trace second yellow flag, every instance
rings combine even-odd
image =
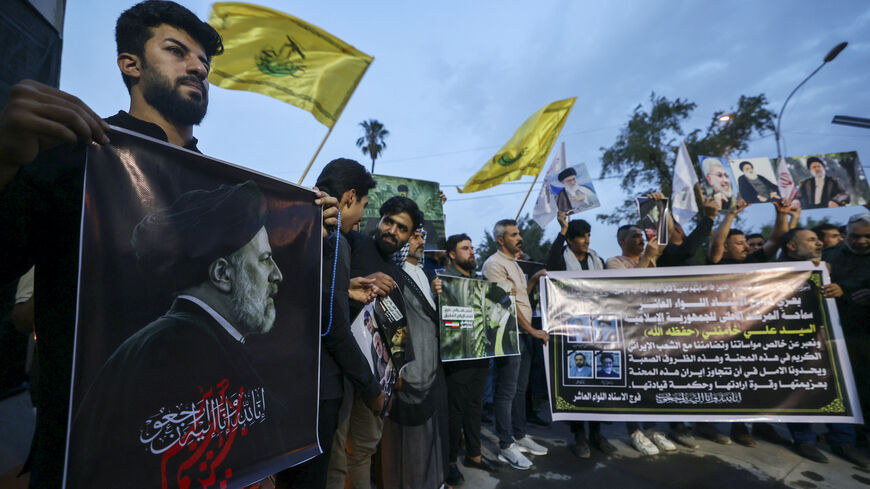
[[[536,176],[540,171],[559,134],[576,99],[572,98],[551,103],[536,112],[524,122],[511,138],[475,175],[470,178],[459,192],[466,193],[484,190],[508,181],[518,180],[522,175]]]

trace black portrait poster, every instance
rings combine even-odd
[[[107,487],[152,488],[240,488],[319,454],[317,427],[321,286],[321,213],[310,190],[122,130],[112,130],[110,145],[90,145],[86,163],[72,393],[65,482],[65,488]]]
[[[544,328],[550,333],[548,379],[554,420],[743,421],[862,423],[852,374],[834,301],[822,297],[820,287],[829,281],[825,264],[815,268],[810,262],[791,263],[619,270],[603,272],[553,272],[543,279]]]

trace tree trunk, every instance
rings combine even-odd
[[[375,162],[375,158],[372,158],[372,168],[371,173],[374,174]]]

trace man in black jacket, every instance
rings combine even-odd
[[[547,271],[553,271],[604,270],[604,263],[594,250],[589,248],[590,243],[591,227],[587,221],[580,219],[569,222],[566,212],[559,211],[556,216],[561,228],[560,233],[556,237],[549,252],[547,264]],[[568,424],[574,436],[574,443],[571,447],[572,451],[580,458],[591,458],[590,442],[594,446],[607,455],[615,453],[616,449],[601,433],[601,422],[589,421],[589,438],[587,438],[583,421],[573,421]]]
[[[703,214],[698,216],[697,224],[694,230],[687,236],[681,225],[673,219],[670,212],[668,216],[670,228],[669,233],[670,240],[664,251],[657,261],[657,266],[687,266],[692,264],[692,259],[705,240],[709,238],[715,218],[720,209],[718,200],[708,196],[702,204]]]
[[[549,251],[547,265],[547,271],[582,270],[604,270],[604,263],[595,251],[589,248],[591,227],[585,220],[580,219],[569,222],[566,212],[560,211],[557,214],[557,219],[561,227],[560,233],[558,233]]]
[[[497,469],[492,462],[482,457],[480,438],[482,399],[489,370],[489,359],[475,359],[444,363],[448,393],[449,425],[449,451],[447,473],[445,480],[448,485],[455,486],[464,483],[464,477],[456,465],[464,432],[466,455],[462,465],[489,471]],[[471,238],[464,234],[451,235],[447,240],[447,252],[450,262],[443,275],[467,278],[477,278],[476,271],[477,266]]]
[[[378,290],[374,278],[350,277],[351,259],[350,245],[344,235],[352,230],[361,219],[368,200],[368,191],[376,186],[376,182],[360,163],[349,159],[336,159],[326,165],[317,180],[316,187],[339,199],[340,228],[325,239],[322,280],[323,294],[321,302],[323,306],[321,340],[322,344],[318,433],[323,453],[307,463],[281,472],[277,477],[277,488],[325,488],[334,437],[339,421],[339,412],[344,394],[344,378],[348,380],[354,391],[375,415],[380,414],[385,396],[350,330],[352,319],[349,306],[350,297],[363,304],[371,301]],[[331,312],[328,304],[334,304]]]
[[[187,9],[171,1],[145,1],[122,13],[116,26],[117,62],[130,95],[129,112],[122,111],[103,121],[77,97],[39,83],[26,80],[12,87],[0,117],[0,254],[7,258],[0,263],[0,279],[5,283],[23,274],[34,263],[38,269],[35,299],[36,330],[40,344],[39,408],[32,450],[30,487],[61,487],[69,403],[74,329],[85,144],[89,142],[106,143],[108,123],[198,152],[192,128],[205,116],[208,99],[207,77],[211,58],[224,50],[218,32]],[[323,211],[327,224],[334,223],[334,208]],[[315,205],[335,203],[321,193]]]
[[[818,264],[822,256],[823,243],[812,230],[796,227],[785,234],[782,238],[782,243],[780,260],[785,262],[810,260]],[[833,452],[851,463],[864,468],[870,466],[870,461],[856,450],[855,446],[856,434],[853,425],[841,423],[828,423],[825,439]],[[796,452],[806,458],[821,463],[826,463],[829,459],[816,447],[817,437],[811,423],[788,423],[788,428],[794,440],[793,445]],[[832,298],[840,301],[844,296],[844,287],[835,282],[820,287],[820,291],[825,298]],[[836,278],[842,278],[841,272]]]

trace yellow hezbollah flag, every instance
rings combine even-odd
[[[518,180],[522,175],[536,176],[540,171],[560,132],[577,97],[551,103],[539,110],[524,122],[509,141],[473,176],[467,181],[464,188],[458,191],[464,193],[480,191],[508,181]]]
[[[264,7],[236,2],[214,3],[209,22],[223,37],[224,53],[213,59],[209,79],[212,84],[229,89],[254,91],[273,97],[311,112],[318,121],[331,128],[337,120],[373,58],[319,28],[290,15]]]

